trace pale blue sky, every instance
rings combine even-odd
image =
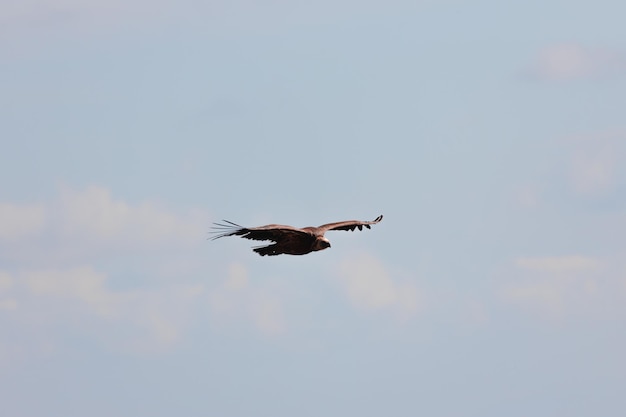
[[[626,414],[626,307],[626,26],[626,3],[619,1],[517,1],[329,2],[255,2],[12,0],[0,3],[0,403],[9,416],[336,416],[617,417]],[[306,226],[347,219],[372,219],[383,213],[384,221],[364,233],[329,232],[332,249],[302,257],[261,258],[249,249],[255,244],[238,238],[206,241],[211,222],[226,219],[250,226],[272,223]]]

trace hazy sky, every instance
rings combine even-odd
[[[619,417],[626,415],[626,29],[626,3],[621,0],[445,1],[236,1],[4,0],[0,5],[0,401],[3,415],[18,417],[254,416]],[[333,248],[301,257],[260,257],[249,249],[256,243],[236,238],[206,241],[211,223],[225,218],[247,226],[278,223],[306,226],[347,219],[369,220],[384,214],[383,222],[364,232],[328,232]]]

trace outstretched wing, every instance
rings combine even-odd
[[[247,228],[223,219],[223,223],[214,223],[213,231],[209,232],[216,235],[211,239],[214,240],[222,237],[233,236],[240,236],[247,239],[261,241],[271,241],[279,243],[296,240],[304,238],[310,238],[310,233],[300,229],[291,226],[275,224],[257,227]]]
[[[317,232],[323,235],[326,231],[333,230],[338,230],[353,231],[357,228],[362,231],[363,227],[370,229],[370,225],[377,224],[382,220],[383,216],[381,215],[372,221],[364,221],[352,220],[325,224],[316,228]]]

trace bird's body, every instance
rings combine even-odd
[[[291,226],[274,224],[250,228],[246,228],[225,220],[222,224],[216,222],[213,233],[218,233],[213,239],[229,236],[240,236],[247,239],[262,241],[271,241],[275,243],[266,246],[257,247],[252,250],[263,256],[271,256],[283,254],[302,255],[315,251],[319,251],[331,247],[328,239],[324,237],[325,232],[331,230],[342,230],[351,231],[365,227],[369,229],[371,225],[380,222],[383,218],[382,214],[373,221],[359,221],[353,220],[326,224],[318,227],[295,228]]]

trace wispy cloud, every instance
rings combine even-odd
[[[603,314],[612,317],[616,312],[615,308],[622,305],[626,297],[624,286],[626,279],[624,265],[614,258],[609,260],[580,255],[570,255],[568,256],[522,257],[513,260],[514,269],[510,273],[509,282],[502,288],[500,295],[506,303],[552,318],[564,318],[568,316],[591,315]]]
[[[0,203],[0,240],[15,240],[38,234],[43,230],[45,218],[45,212],[43,207],[38,205],[14,204],[10,203]]]
[[[17,306],[17,300],[9,295],[9,291],[13,285],[13,279],[10,274],[4,271],[0,271],[0,310],[14,310]]]
[[[9,203],[0,203],[0,246],[3,250],[0,259],[22,262],[38,262],[77,259],[84,260],[91,257],[102,257],[109,253],[121,253],[130,251],[143,252],[167,247],[171,248],[184,247],[203,240],[209,214],[199,209],[191,209],[184,213],[178,213],[149,201],[133,204],[114,198],[107,188],[96,186],[90,186],[81,192],[64,186],[56,200],[27,205],[20,205]]]
[[[177,342],[190,321],[190,316],[195,304],[204,292],[204,286],[178,284],[160,288],[115,290],[108,286],[108,274],[95,270],[91,265],[65,268],[49,269],[25,269],[11,274],[0,270],[4,289],[0,291],[0,304],[10,311],[14,323],[18,323],[22,328],[56,328],[62,324],[65,331],[88,335],[114,349],[134,352],[159,351],[167,349]],[[33,331],[27,343],[48,344],[63,343],[57,338],[53,340],[44,340],[46,333],[40,337]],[[5,344],[14,341],[4,340]]]
[[[0,6],[0,22],[12,25],[26,25],[34,23],[44,24],[57,22],[59,24],[80,24],[86,26],[90,23],[111,23],[130,15],[145,18],[152,16],[157,10],[167,9],[168,1],[149,2],[141,0],[135,1],[123,1],[119,0],[103,1],[59,0],[4,0]],[[174,3],[170,3],[170,8],[174,7]]]
[[[527,184],[521,186],[514,190],[514,200],[518,205],[527,209],[535,209],[539,207],[541,203],[541,200],[539,187]]]
[[[586,46],[581,44],[572,42],[573,43],[560,43],[547,46],[539,52],[532,67],[532,73],[540,79],[556,81],[570,81],[579,79],[622,75],[626,75],[626,51],[614,50],[606,48]]]
[[[90,237],[100,241],[124,241],[136,245],[152,244],[167,241],[172,241],[180,244],[199,237],[201,232],[198,228],[198,224],[207,220],[199,210],[189,212],[185,216],[177,215],[153,202],[145,202],[133,205],[127,203],[121,200],[115,200],[108,189],[96,186],[91,186],[79,192],[66,188],[62,190],[61,197],[56,208],[61,226],[61,232],[69,236]]]
[[[248,270],[244,265],[236,263],[230,266],[226,278],[219,287],[210,292],[209,297],[213,319],[219,326],[235,321],[250,323],[263,334],[269,336],[281,334],[287,331],[287,324],[281,300],[276,294],[269,292],[262,288],[251,285],[248,276]]]
[[[609,199],[615,202],[621,200],[620,190],[626,185],[626,164],[622,163],[622,155],[626,154],[626,130],[622,125],[614,128],[573,134],[553,139],[549,145],[554,156],[536,168],[540,174],[531,182],[527,182],[514,188],[512,198],[518,206],[528,210],[539,210],[544,209],[557,198],[566,196],[575,200],[585,199],[590,200]],[[566,206],[564,210],[571,211]]]
[[[413,315],[423,306],[420,292],[416,286],[409,282],[401,282],[393,279],[391,275],[379,260],[371,255],[361,254],[347,259],[340,265],[338,273],[343,289],[351,303],[360,310],[369,311],[391,310],[405,317]]]
[[[195,302],[204,291],[204,287],[195,283],[181,282],[181,278],[198,272],[199,262],[181,262],[178,254],[204,242],[208,214],[197,208],[180,213],[150,200],[133,204],[115,197],[104,187],[90,186],[83,190],[62,187],[58,195],[51,200],[28,204],[0,203],[0,258],[3,268],[0,272],[0,313],[18,328],[32,328],[53,329],[63,323],[66,330],[86,334],[115,349],[150,351],[167,349],[179,340],[190,321]],[[47,332],[34,331],[22,343],[55,345],[63,340],[51,335],[49,340],[39,340],[37,334]],[[8,352],[20,351],[20,342],[4,339],[0,345],[13,346]],[[141,275],[160,278],[157,283],[142,284]],[[163,269],[176,278],[175,284],[163,279]],[[110,284],[121,280],[130,284],[118,288]],[[140,256],[151,256],[150,265],[144,265]],[[119,261],[125,266],[120,273]]]
[[[573,190],[579,194],[586,195],[596,195],[611,191],[619,182],[626,182],[626,170],[620,160],[620,156],[626,151],[626,133],[623,129],[576,136],[567,138],[567,144],[570,149],[568,175]]]
[[[523,269],[540,272],[553,273],[577,273],[585,271],[596,270],[601,266],[600,261],[592,257],[576,256],[544,257],[522,257],[515,260],[516,266]]]

